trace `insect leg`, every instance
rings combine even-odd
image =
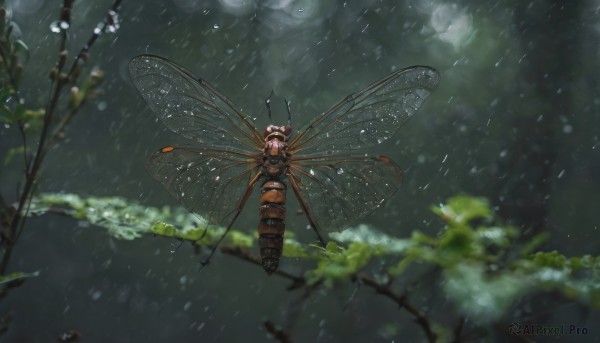
[[[320,234],[316,222],[312,216],[312,213],[304,200],[302,196],[294,175],[290,171],[287,175],[291,185],[294,191],[294,193],[304,212],[308,220],[310,225],[313,229],[317,236],[322,246],[325,248],[326,244],[324,240]]]
[[[206,266],[210,262],[210,258],[212,257],[216,250],[228,233],[239,215],[244,207],[247,200],[250,196],[254,187],[262,175],[262,171],[257,173],[249,183],[247,188],[238,205],[234,210],[235,214],[222,236],[221,236],[217,242],[213,247],[208,257],[203,261],[201,263],[202,266]]]

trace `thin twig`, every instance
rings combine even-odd
[[[253,254],[247,251],[237,247],[232,247],[224,245],[220,247],[220,251],[225,254],[231,255],[259,266],[263,266],[259,258]],[[289,273],[279,269],[272,273],[280,276],[292,281],[292,284],[288,288],[288,290],[298,289],[306,284],[306,280],[302,277],[295,276]]]
[[[454,330],[454,338],[452,342],[454,343],[458,343],[462,342],[461,335],[462,337],[462,328],[463,330],[465,320],[463,316],[461,315],[459,318],[458,322]]]
[[[272,334],[277,341],[283,343],[290,343],[292,342],[291,338],[287,332],[286,332],[282,329],[277,329],[276,325],[271,321],[264,321],[264,326],[268,332]]]
[[[9,327],[9,325],[12,320],[12,318],[13,314],[11,310],[10,312],[0,318],[0,335],[6,333]]]
[[[80,102],[77,106],[72,108],[61,120],[57,126],[53,133],[48,140],[47,144],[42,152],[42,157],[44,157],[50,150],[53,146],[55,142],[75,115],[83,106],[86,102],[87,98],[87,94],[86,97],[80,101]]]
[[[56,126],[52,134],[49,139],[43,152],[43,158],[47,154],[54,145],[55,141],[59,139],[70,122],[74,117],[86,103],[94,89],[98,86],[102,79],[103,73],[99,71],[93,71],[90,75],[90,79],[83,85],[83,97],[79,100],[75,106],[70,107],[69,111],[62,117],[60,121]]]
[[[370,277],[364,274],[357,275],[357,279],[366,285],[373,288],[377,293],[385,296],[391,299],[401,307],[405,309],[413,316],[416,323],[422,328],[426,335],[429,342],[436,342],[437,335],[433,331],[425,313],[413,305],[408,301],[408,297],[406,293],[399,295],[394,292],[388,285],[382,285],[378,283]]]
[[[95,29],[85,45],[83,45],[78,54],[74,60],[72,64],[68,74],[71,79],[72,84],[76,81],[78,74],[77,70],[79,66],[79,61],[86,58],[84,58],[101,33],[105,32],[106,28],[113,23],[114,16],[115,16],[120,5],[122,0],[115,0],[109,11],[108,10],[101,25]]]

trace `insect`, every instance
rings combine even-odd
[[[309,122],[294,135],[290,122],[284,126],[269,125],[261,135],[250,118],[242,113],[223,95],[203,79],[198,79],[178,64],[157,56],[141,54],[129,62],[129,70],[134,84],[152,110],[168,129],[196,142],[196,146],[167,146],[150,156],[146,166],[150,174],[164,185],[189,211],[199,214],[212,224],[226,225],[226,231],[214,247],[206,262],[232,227],[254,189],[260,187],[259,224],[259,244],[263,268],[269,275],[277,269],[282,254],[286,213],[286,201],[291,189],[309,223],[324,247],[326,242],[321,235],[322,230],[340,230],[375,210],[396,193],[402,180],[402,169],[388,157],[365,154],[364,150],[387,140],[416,112],[440,81],[439,73],[431,67],[416,66],[396,71],[359,92],[346,97],[326,111]],[[267,98],[267,105],[270,117],[271,109]]]

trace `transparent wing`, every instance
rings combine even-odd
[[[399,188],[402,180],[402,171],[398,165],[386,156],[360,156],[344,155],[330,156],[322,155],[304,159],[300,158],[293,160],[290,166],[290,178],[294,178],[300,190],[300,200],[306,203],[320,229],[331,230],[341,230],[372,212],[395,194]]]
[[[187,147],[166,147],[151,155],[147,163],[147,168],[151,175],[163,184],[171,194],[179,200],[186,209],[202,216],[209,224],[227,225],[231,215],[248,187],[250,180],[258,173],[256,156],[248,155],[224,150]]]
[[[381,80],[374,83],[365,89],[344,99],[324,113],[311,121],[290,141],[288,151],[293,154],[317,154],[325,152],[331,154],[370,147],[390,138],[400,127],[408,121],[419,108],[427,97],[436,87],[440,79],[439,73],[435,69],[424,66],[414,66],[393,73]]]
[[[262,149],[262,141],[261,136],[256,130],[250,119],[237,110],[231,102],[204,80],[196,79],[182,67],[161,57],[150,55],[140,55],[132,59],[129,63],[129,70],[134,84],[151,108],[169,129],[186,137],[212,147],[228,148],[249,153],[253,153]]]

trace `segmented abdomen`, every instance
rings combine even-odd
[[[286,185],[280,181],[271,179],[264,182],[261,188],[260,205],[259,210],[260,216],[260,220],[258,229],[259,233],[259,245],[261,254],[262,264],[265,271],[270,274],[277,269],[282,254],[285,225],[285,221]]]

